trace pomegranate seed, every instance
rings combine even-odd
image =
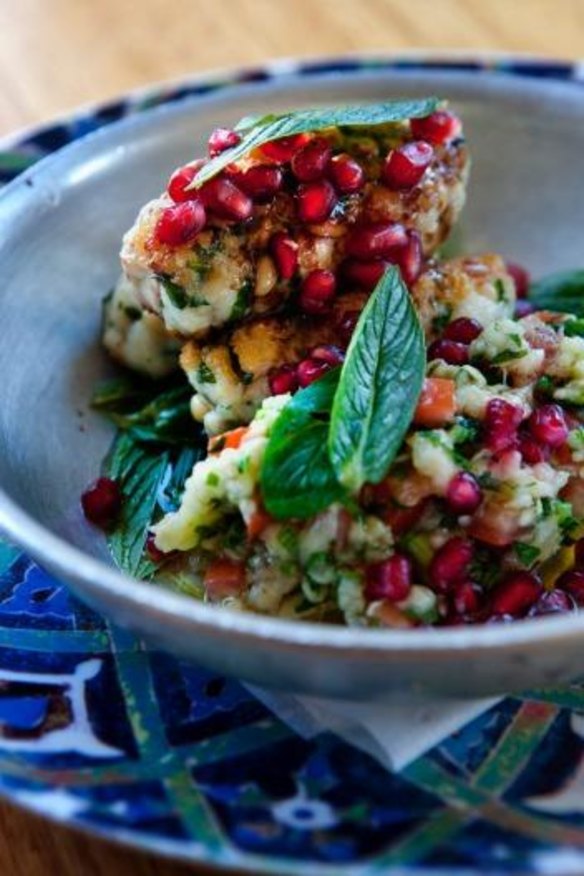
[[[241,136],[235,131],[225,128],[217,128],[210,135],[208,143],[208,151],[210,156],[213,157],[237,145],[241,140]]]
[[[480,598],[481,592],[479,587],[471,581],[464,581],[455,585],[452,597],[452,603],[456,614],[465,616],[475,614],[480,607]]]
[[[519,434],[519,449],[525,463],[529,465],[535,465],[546,460],[549,455],[545,448],[541,445],[530,435],[526,431]]]
[[[386,561],[367,566],[366,573],[365,598],[369,601],[387,599],[393,602],[400,602],[408,596],[411,587],[412,567],[411,559],[402,554],[396,553]]]
[[[562,574],[556,583],[556,586],[568,592],[575,600],[579,606],[584,606],[584,572],[577,569],[573,569]]]
[[[161,213],[154,228],[154,235],[157,241],[162,244],[175,247],[188,244],[193,241],[205,225],[206,219],[206,211],[200,200],[189,200],[164,209]]]
[[[514,281],[516,294],[517,298],[522,299],[526,297],[531,283],[529,272],[517,263],[507,262],[506,267],[507,271]]]
[[[575,564],[578,569],[584,569],[584,537],[575,543],[574,548],[574,560]]]
[[[417,139],[425,140],[434,145],[440,145],[452,140],[461,134],[461,123],[457,116],[452,112],[445,110],[438,110],[425,118],[411,119],[411,128],[413,136]]]
[[[322,376],[330,370],[330,365],[324,361],[311,358],[307,358],[299,363],[297,368],[298,384],[303,388],[309,385]]]
[[[81,502],[83,512],[87,520],[99,527],[105,529],[113,522],[121,510],[122,502],[122,495],[118,484],[115,480],[105,477],[100,477],[82,493]]]
[[[518,407],[498,397],[488,402],[485,414],[485,444],[488,449],[496,453],[514,446],[517,439],[517,429],[523,417],[523,411]]]
[[[444,330],[443,335],[444,339],[461,343],[468,345],[478,337],[483,332],[483,327],[476,319],[461,317],[448,324]]]
[[[318,315],[327,311],[336,291],[336,279],[334,274],[330,271],[322,269],[317,269],[308,274],[302,284],[299,297],[299,304],[302,310],[313,315]]]
[[[273,161],[280,163],[284,163],[290,161],[299,149],[307,143],[311,136],[305,133],[282,138],[263,144],[260,148],[263,155]]]
[[[271,200],[282,187],[283,181],[283,176],[282,172],[279,168],[272,165],[255,165],[245,172],[240,174],[233,180],[243,191],[257,202],[262,203]]]
[[[555,404],[543,405],[532,413],[528,421],[528,427],[534,439],[539,442],[550,447],[555,448],[560,446],[565,443],[569,433],[568,426],[562,408]]]
[[[328,142],[324,138],[316,137],[311,140],[306,145],[296,152],[291,161],[291,167],[294,174],[299,181],[304,182],[309,182],[321,179],[324,174],[331,157],[332,151]]]
[[[359,260],[367,261],[374,259],[388,257],[396,254],[396,251],[406,246],[408,239],[403,225],[396,223],[384,223],[376,222],[374,223],[364,224],[354,229],[348,236],[346,246],[347,254]]]
[[[290,365],[284,365],[271,373],[269,377],[269,384],[271,395],[279,395],[289,393],[294,393],[298,388],[298,379],[295,366]]]
[[[346,346],[350,341],[360,316],[361,311],[355,310],[344,311],[335,319],[341,342]]]
[[[298,263],[298,244],[291,238],[282,232],[278,232],[270,239],[270,251],[275,261],[278,272],[281,279],[286,280],[291,279],[296,271]]]
[[[431,584],[438,591],[445,592],[453,585],[462,581],[466,577],[469,565],[473,557],[473,548],[470,542],[459,536],[455,536],[445,543],[435,554],[430,564],[429,573]]]
[[[300,184],[298,190],[298,215],[300,220],[307,223],[320,223],[326,221],[330,216],[337,202],[335,191],[331,183],[326,180]]]
[[[565,613],[573,611],[577,608],[574,598],[569,594],[557,589],[544,592],[529,612],[529,616],[539,616],[557,613]]]
[[[156,546],[154,533],[150,533],[147,538],[146,545],[146,552],[148,556],[154,563],[159,564],[169,559],[176,553],[175,551],[167,552],[162,551]]]
[[[206,162],[203,158],[190,165],[184,166],[173,173],[169,181],[167,189],[168,194],[176,204],[189,200],[194,200],[199,198],[199,191],[196,189],[186,190],[193,180],[196,175]]]
[[[535,312],[536,312],[537,308],[529,301],[522,299],[516,301],[514,313],[514,317],[517,319],[521,319]]]
[[[429,143],[421,140],[408,142],[390,152],[385,161],[381,174],[383,182],[391,189],[403,190],[411,188],[419,182],[433,159],[434,149]]]
[[[525,615],[538,599],[541,593],[541,582],[533,574],[520,570],[509,575],[495,589],[492,601],[492,612],[497,615],[509,615],[513,617],[520,617]]]
[[[345,280],[354,285],[367,291],[372,291],[389,265],[387,261],[380,260],[362,261],[354,259],[348,259],[343,263],[342,270],[343,276]]]
[[[363,169],[359,163],[346,153],[342,153],[333,157],[330,161],[328,168],[328,174],[336,189],[341,194],[350,194],[358,192],[362,189],[365,183],[365,174]]]
[[[429,347],[427,353],[427,357],[429,361],[436,359],[442,359],[448,364],[461,366],[467,364],[469,360],[468,346],[464,344],[454,341],[441,339],[433,342]]]
[[[414,230],[406,230],[407,242],[404,248],[398,251],[396,260],[400,268],[401,274],[404,281],[407,286],[411,287],[419,277],[421,273],[423,265],[423,252],[421,238],[418,232]]]
[[[345,356],[344,352],[339,347],[332,345],[321,345],[314,348],[310,351],[310,357],[327,363],[332,367],[340,365],[343,363]]]
[[[229,179],[225,177],[216,177],[201,187],[200,192],[203,202],[218,218],[237,221],[245,221],[251,216],[253,209],[253,203],[249,196],[240,189]]]
[[[474,513],[481,503],[482,499],[482,492],[476,479],[472,474],[465,472],[460,472],[451,479],[446,492],[446,500],[451,511],[460,515]]]

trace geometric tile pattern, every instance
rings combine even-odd
[[[146,646],[133,635],[116,628],[74,598],[64,586],[13,547],[0,543],[0,793],[40,812],[131,843],[191,859],[246,868],[255,873],[365,876],[388,873],[463,876],[473,871],[488,874],[584,873],[584,686],[574,685],[505,699],[398,774],[387,773],[376,761],[328,732],[308,741],[298,737],[240,684]],[[283,75],[273,66],[218,80],[204,80],[113,103],[34,133],[0,154],[0,181],[7,182],[41,156],[102,125],[157,104],[202,95],[238,81],[261,80]],[[286,75],[350,75],[355,69],[427,66],[428,61],[354,59],[287,66]],[[570,65],[497,62],[503,73],[572,79],[579,72]],[[486,64],[460,59],[439,65],[481,72]]]

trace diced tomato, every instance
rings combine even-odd
[[[403,612],[388,600],[383,600],[376,609],[375,616],[379,621],[381,625],[393,628],[402,629],[411,628],[415,623]]]
[[[237,562],[225,558],[214,560],[207,568],[204,575],[204,584],[207,594],[211,599],[218,600],[230,596],[234,596],[240,593],[245,584],[245,566],[243,562]]]
[[[235,449],[239,447],[248,431],[250,427],[238,427],[232,430],[213,437],[209,441],[209,453],[217,453],[226,448]]]
[[[438,427],[452,420],[456,412],[456,405],[455,384],[453,380],[447,378],[431,377],[425,380],[414,416],[414,422],[418,425],[430,427]]]
[[[247,535],[250,540],[254,540],[259,537],[264,530],[273,522],[273,518],[268,513],[261,504],[258,504],[256,510],[252,515],[247,524]]]

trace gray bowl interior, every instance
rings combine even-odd
[[[204,150],[207,133],[215,125],[230,124],[242,115],[274,108],[435,93],[450,98],[462,115],[473,156],[472,180],[460,236],[466,251],[495,250],[528,265],[535,274],[581,265],[584,221],[584,127],[581,123],[584,95],[576,86],[509,79],[497,75],[362,73],[343,77],[240,86],[207,98],[153,111],[100,132],[48,159],[11,185],[0,197],[0,311],[2,315],[2,342],[0,346],[0,485],[7,495],[48,531],[109,564],[102,537],[84,523],[79,511],[79,493],[96,472],[111,439],[111,431],[87,406],[93,384],[112,370],[98,344],[100,301],[117,276],[119,241],[142,203],[162,189],[171,169]]]

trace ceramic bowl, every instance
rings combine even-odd
[[[204,149],[207,132],[247,114],[276,108],[434,94],[449,98],[462,115],[473,156],[472,182],[460,234],[465,251],[493,249],[527,264],[535,274],[581,265],[584,221],[584,91],[576,82],[529,75],[510,75],[468,68],[354,66],[347,64],[328,74],[326,66],[293,74],[282,64],[277,74],[216,89],[202,87],[197,95],[114,123],[43,160],[6,187],[0,195],[0,306],[2,333],[0,348],[0,527],[45,567],[68,582],[78,595],[122,625],[126,625],[168,648],[222,671],[260,684],[324,695],[355,698],[378,696],[397,689],[473,696],[563,681],[583,671],[584,615],[560,616],[501,625],[404,631],[351,629],[273,619],[221,610],[122,575],[111,565],[102,537],[84,522],[79,509],[79,494],[96,473],[113,435],[107,425],[87,408],[93,385],[112,370],[98,343],[101,298],[117,277],[120,239],[142,203],[162,190],[170,170]]]

